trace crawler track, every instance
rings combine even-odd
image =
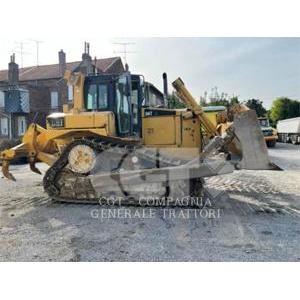
[[[112,204],[139,205],[143,204],[148,205],[147,199],[151,198],[154,199],[171,198],[175,200],[173,204],[178,203],[178,197],[189,197],[193,195],[200,196],[202,189],[202,179],[197,179],[168,182],[147,183],[146,181],[137,183],[136,185],[124,186],[120,182],[116,182],[111,186],[102,190],[101,193],[95,191],[90,178],[95,174],[104,173],[109,177],[111,173],[117,173],[121,170],[130,170],[178,166],[187,162],[183,160],[177,160],[162,156],[154,149],[147,148],[133,141],[129,141],[113,138],[102,137],[95,139],[82,139],[76,140],[71,143],[64,149],[59,158],[46,173],[43,182],[44,188],[50,197],[58,201],[77,203],[91,203]],[[97,163],[95,169],[89,174],[81,174],[75,173],[68,168],[68,156],[72,148],[78,145],[87,145],[93,149],[97,156]],[[138,163],[131,163],[134,156]],[[172,201],[169,200],[167,205],[172,205]],[[165,206],[167,202],[159,202]]]

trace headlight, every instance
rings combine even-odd
[[[49,118],[47,119],[48,123],[51,128],[63,128],[64,126],[64,119],[63,117],[59,117],[57,118]]]

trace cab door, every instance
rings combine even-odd
[[[133,135],[137,137],[142,137],[142,127],[141,129],[142,121],[142,106],[144,98],[144,80],[143,76],[139,75],[132,75],[131,73],[131,107],[132,115],[133,131]]]
[[[132,120],[131,101],[131,97],[130,78],[127,73],[118,77],[116,81],[115,94],[115,107],[116,121],[117,131],[119,136],[128,136],[132,135]]]

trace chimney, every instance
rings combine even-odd
[[[19,68],[18,64],[15,63],[15,54],[12,54],[10,57],[10,63],[8,65],[8,81],[9,85],[13,86],[17,86],[19,81]]]
[[[64,51],[62,50],[61,49],[58,53],[59,59],[59,74],[62,78],[63,77],[66,70],[66,55]]]
[[[83,52],[82,57],[83,67],[85,74],[89,74],[93,73],[93,68],[92,59],[90,55],[90,44],[86,42],[84,44],[84,54]]]

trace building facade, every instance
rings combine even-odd
[[[76,72],[80,71],[85,74],[96,73],[123,73],[125,70],[122,61],[120,57],[116,57],[101,59],[92,59],[89,52],[89,44],[85,42],[85,47],[81,61],[71,62],[66,62],[66,53],[62,50],[58,52],[58,64],[45,65],[22,68],[21,69],[15,61],[15,55],[11,56],[8,66],[8,70],[0,70],[0,139],[17,139],[23,136],[30,123],[35,122],[44,127],[46,122],[46,116],[52,112],[61,111],[64,104],[72,103],[73,99],[73,91],[72,87],[67,85],[63,77],[65,70]]]

